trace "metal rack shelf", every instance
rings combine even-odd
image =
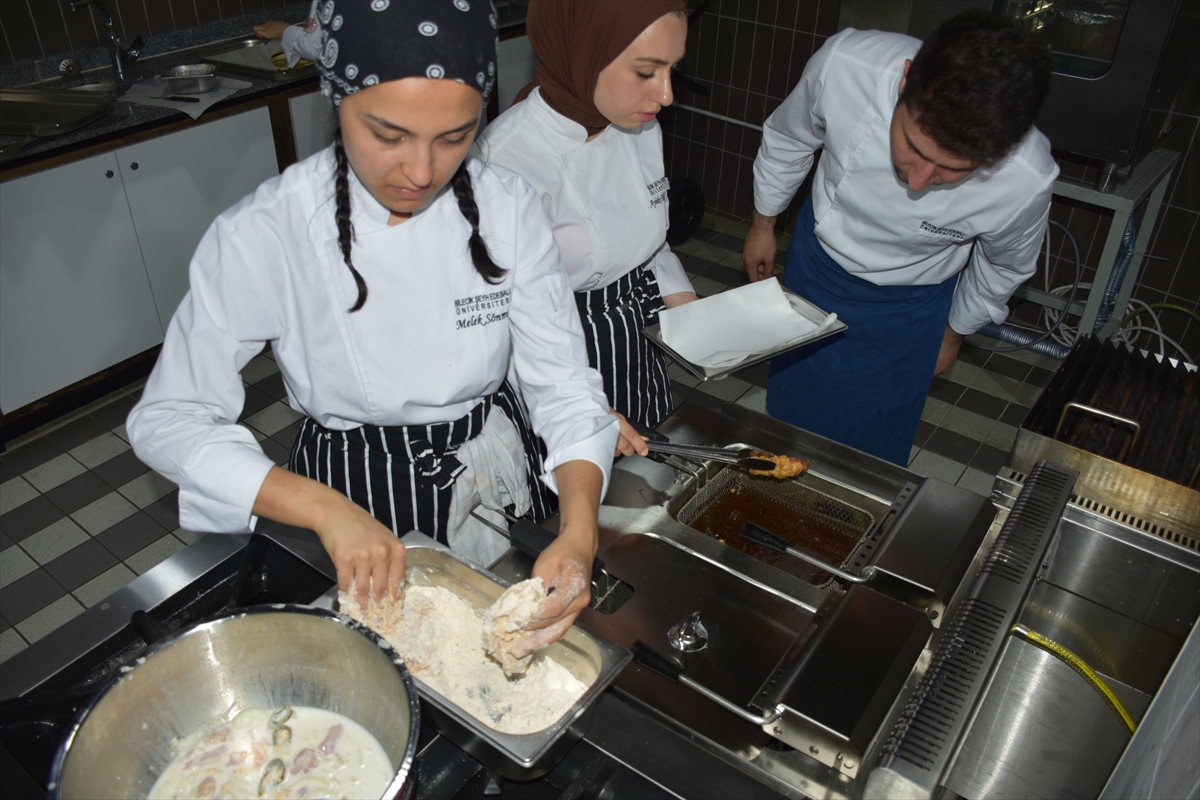
[[[1128,221],[1144,200],[1148,202],[1138,230],[1133,256],[1113,306],[1114,312],[1098,334],[1103,339],[1110,337],[1120,326],[1156,223],[1171,174],[1180,156],[1178,152],[1156,148],[1147,154],[1133,169],[1128,180],[1111,193],[1105,193],[1072,180],[1060,178],[1055,183],[1052,194],[1113,210],[1113,216],[1091,289],[1084,300],[1073,303],[1069,313],[1080,317],[1079,331],[1091,331],[1095,324],[1106,287],[1109,281]],[[1066,307],[1066,299],[1027,284],[1016,289],[1015,297],[1061,311]]]

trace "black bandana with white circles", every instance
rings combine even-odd
[[[345,97],[375,84],[410,77],[446,78],[472,86],[482,93],[485,103],[495,84],[498,36],[497,19],[491,0],[322,0],[317,10],[324,37],[323,53],[317,63],[323,94],[336,108]]]

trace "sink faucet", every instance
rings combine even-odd
[[[70,0],[69,7],[72,12],[77,12],[82,8],[89,5],[97,7],[104,16],[113,68],[117,80],[122,83],[128,83],[124,73],[124,67],[136,61],[144,44],[144,37],[139,34],[129,46],[125,47],[117,36],[114,29],[113,20],[106,6],[99,0]]]

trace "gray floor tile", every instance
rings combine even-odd
[[[179,526],[178,495],[178,490],[176,490],[145,507],[142,511],[168,530],[173,530]]]
[[[0,516],[37,497],[40,493],[22,477],[18,476],[0,484]]]
[[[88,534],[69,518],[64,518],[22,541],[20,546],[40,564],[46,564],[89,539]]]
[[[0,663],[15,655],[28,647],[28,644],[15,629],[9,629],[0,634]]]
[[[733,251],[742,251],[745,241],[744,237],[741,237],[727,233],[717,233],[712,239],[708,240],[711,244]]]
[[[45,569],[69,591],[73,590],[94,578],[117,563],[117,559],[94,539],[89,539],[82,544],[67,552],[45,565]]]
[[[176,528],[172,533],[177,538],[184,542],[187,545],[191,545],[208,534],[201,532],[192,531],[182,528]]]
[[[705,276],[700,276],[692,281],[693,287],[700,298],[714,296],[726,290],[728,286],[721,282],[709,278]]]
[[[69,451],[72,457],[89,469],[95,468],[122,453],[130,450],[130,443],[110,432],[105,433]]]
[[[732,377],[740,379],[756,386],[766,388],[768,382],[770,371],[770,361],[763,362],[733,373]]]
[[[262,441],[260,444],[265,454],[277,465],[282,466],[286,466],[290,460],[290,448],[279,443],[273,439],[269,438]]]
[[[259,390],[276,400],[284,400],[287,395],[285,386],[281,372],[276,372],[253,384],[254,388]]]
[[[66,594],[65,590],[44,570],[37,570],[22,578],[11,585],[0,589],[0,613],[14,626],[26,618],[49,605]]]
[[[918,428],[914,442],[914,446],[918,448],[922,448],[936,429],[936,427],[923,419],[918,424]]]
[[[706,278],[717,281],[731,287],[738,287],[748,284],[749,280],[747,273],[742,269],[736,269],[732,267],[718,264],[703,275]]]
[[[700,383],[700,379],[696,377],[682,367],[675,363],[667,365],[668,375],[672,382],[680,384],[688,388],[694,387]]]
[[[136,512],[137,508],[125,498],[117,492],[112,492],[76,512],[72,516],[77,523],[94,536],[99,534]]]
[[[942,377],[935,377],[932,382],[927,396],[937,399],[952,405],[956,403],[965,391],[966,387],[961,384],[955,382],[949,381]]]
[[[981,446],[981,442],[946,428],[939,427],[929,438],[923,449],[961,463],[965,466],[969,463]]]
[[[139,460],[132,450],[127,450],[91,470],[113,489],[118,488],[126,484],[130,481],[150,471],[149,467]]]
[[[964,342],[961,348],[958,356],[958,360],[976,366],[982,367],[993,353],[972,346],[969,342]]]
[[[47,433],[46,437],[64,450],[67,451],[97,437],[110,429],[105,425],[88,415],[84,416]]]
[[[0,517],[0,528],[15,541],[19,542],[43,529],[66,516],[64,512],[42,495],[25,503]]]
[[[1055,372],[1035,366],[1031,367],[1029,375],[1025,378],[1025,382],[1043,389],[1047,386],[1054,376]]]
[[[947,429],[963,435],[980,442],[985,441],[992,428],[997,424],[994,418],[981,415],[956,406],[950,410],[940,424],[940,428]]]
[[[74,598],[68,595],[57,600],[20,622],[15,626],[22,636],[32,644],[51,632],[55,630],[85,610]]]
[[[716,265],[716,262],[705,260],[689,253],[677,253],[678,256],[686,272],[697,274],[703,274],[709,269]]]
[[[242,369],[241,376],[246,383],[253,385],[258,383],[268,376],[279,373],[279,368],[276,362],[265,354],[260,354],[254,358]]]
[[[984,496],[990,496],[994,480],[994,475],[990,475],[974,468],[967,468],[956,484],[960,487]]]
[[[998,421],[985,439],[985,443],[997,448],[1006,452],[1011,452],[1015,439],[1017,428]]]
[[[144,548],[159,540],[170,531],[144,513],[133,513],[95,538],[117,558],[124,560]]]
[[[124,424],[126,419],[136,402],[134,398],[127,395],[123,395],[112,402],[91,411],[89,415],[107,428],[111,429]]]
[[[684,401],[695,403],[705,408],[719,411],[726,401],[720,399],[697,389],[689,390],[684,396],[675,395],[675,399],[677,404]]]
[[[65,453],[23,473],[23,477],[40,492],[45,493],[68,482],[86,471],[86,467],[69,454]]]
[[[761,413],[766,413],[766,399],[767,393],[765,388],[754,386],[736,401],[738,405],[742,406]]]
[[[86,472],[60,486],[45,493],[46,497],[65,513],[70,514],[102,497],[111,491],[111,487],[90,472]]]
[[[72,593],[84,606],[89,608],[101,602],[133,580],[137,575],[125,565],[119,563],[74,590]]]
[[[12,547],[0,552],[0,588],[10,585],[38,568],[38,564],[19,547]]]
[[[145,573],[184,547],[183,542],[169,534],[165,534],[162,538],[125,560],[126,564],[140,575]]]
[[[1005,400],[969,387],[955,404],[959,407],[998,421],[1009,403]]]
[[[994,353],[985,366],[986,370],[1020,381],[1024,381],[1030,370],[1030,365],[1012,358],[1006,354]]]
[[[275,402],[245,420],[245,424],[267,436],[273,435],[301,418],[301,414],[282,402]]]
[[[909,465],[910,469],[918,474],[947,482],[953,484],[960,478],[966,466],[953,460],[937,454],[925,449],[918,453]]]
[[[299,419],[294,422],[286,426],[272,435],[270,438],[289,449],[289,452],[294,443],[297,432],[303,420]]]
[[[1012,426],[1019,428],[1030,411],[1029,407],[1017,403],[1013,403],[1008,405],[1003,414],[999,417],[999,421]]]
[[[921,415],[921,419],[934,426],[939,425],[953,405],[931,396],[927,396],[923,408]]]
[[[244,421],[274,403],[276,400],[266,393],[252,386],[245,388],[245,401],[242,412],[239,417],[239,421]]]
[[[120,493],[127,499],[139,508],[143,508],[178,489],[175,483],[153,471],[149,471],[119,488]]]
[[[44,463],[62,454],[65,450],[45,437],[37,437],[7,451],[0,455],[0,460],[9,468],[20,474]]]
[[[949,370],[940,377],[946,380],[965,386],[969,386],[972,380],[981,368],[960,360],[954,363]]]
[[[6,534],[0,531],[0,553],[11,547],[15,546],[15,542]]]
[[[979,449],[969,463],[970,466],[982,472],[994,475],[1008,462],[1008,452],[1001,450],[990,445],[984,444]]]

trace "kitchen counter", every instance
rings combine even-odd
[[[194,121],[185,113],[168,108],[137,104],[118,99],[112,110],[101,118],[65,134],[43,137],[21,152],[0,161],[0,180],[18,177],[57,163],[93,153],[107,145],[115,146],[167,132],[167,126],[202,124],[235,110],[265,104],[270,98],[316,87],[318,80],[315,67],[296,71],[294,76],[278,81],[225,71],[217,73],[251,83],[214,105]],[[305,18],[309,4],[305,3],[148,37],[140,59],[127,67],[127,75],[137,82],[158,76],[172,66],[200,61],[199,53],[210,49],[215,45],[251,35],[253,26],[271,18],[297,23]],[[64,88],[114,79],[107,46],[89,51],[18,63],[0,68],[0,87]],[[525,21],[524,3],[496,3],[501,37],[521,30]],[[79,60],[84,71],[80,77],[68,80],[57,78],[57,64],[68,55]]]

